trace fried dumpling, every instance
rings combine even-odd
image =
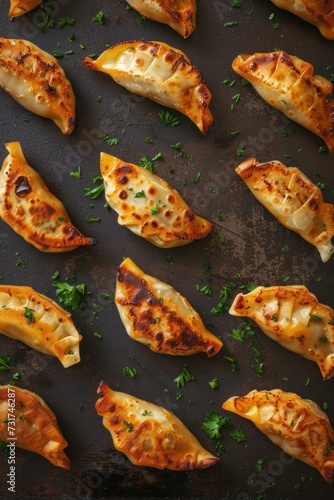
[[[43,252],[63,252],[73,250],[81,246],[94,244],[95,240],[84,236],[74,227],[64,206],[49,190],[40,176],[33,168],[29,166],[24,156],[19,142],[13,142],[5,145],[9,153],[4,161],[0,174],[0,217],[28,242]]]
[[[289,350],[317,363],[324,379],[330,379],[334,374],[334,316],[333,309],[329,306],[320,304],[315,296],[304,285],[286,286],[257,287],[246,295],[239,293],[235,298],[229,310],[230,314],[237,316],[247,317],[255,321],[265,334]]]
[[[80,361],[79,343],[82,337],[72,322],[70,314],[51,299],[26,286],[0,285],[0,333],[19,341],[42,353],[57,357],[65,368],[74,365]]]
[[[205,237],[212,231],[212,223],[194,214],[176,190],[172,189],[170,185],[159,177],[143,167],[127,163],[112,155],[102,153],[100,162],[101,174],[104,180],[106,201],[119,214],[118,223],[127,227],[133,232],[159,247],[167,248],[180,246]]]
[[[271,1],[278,7],[287,10],[303,19],[304,20],[316,26],[324,37],[333,40],[334,38],[334,0],[273,0]]]
[[[333,85],[328,79],[318,75],[313,75],[314,69],[311,64],[281,50],[276,52],[269,53],[241,54],[233,62],[232,67],[235,72],[251,83],[254,88],[266,102],[282,112],[289,118],[308,129],[323,139],[330,151],[334,153],[334,101],[331,97]]]
[[[175,355],[190,355],[203,351],[210,357],[218,353],[223,344],[218,338],[206,329],[199,315],[182,295],[169,285],[144,273],[131,259],[126,258],[118,269],[115,300],[121,319],[129,336],[135,340],[149,346],[152,351],[160,353]]]
[[[0,86],[19,103],[28,110],[40,116],[52,119],[65,135],[73,132],[75,121],[75,98],[72,87],[57,59],[27,40],[0,38]]]
[[[68,470],[70,469],[70,461],[63,450],[69,445],[64,438],[58,424],[56,416],[43,399],[36,394],[27,390],[14,386],[8,385],[0,386],[0,439],[9,446],[13,443],[17,447],[39,454],[51,462],[55,466]]]
[[[168,25],[175,30],[186,39],[194,30],[196,25],[196,0],[126,0],[130,6],[144,16],[155,21]]]
[[[214,120],[208,106],[211,100],[211,93],[204,83],[199,69],[192,64],[184,53],[162,42],[150,41],[129,41],[117,44],[103,52],[97,60],[87,57],[81,62],[87,67],[108,74],[113,80],[133,93],[146,97],[162,105],[175,109],[193,121],[205,136]]]
[[[98,414],[103,417],[103,425],[110,431],[115,448],[126,455],[134,465],[181,471],[207,468],[215,464],[219,460],[202,447],[198,440],[174,414],[164,408],[122,392],[111,390],[103,380],[97,391],[99,397],[95,406]]]
[[[25,14],[29,12],[42,3],[43,0],[10,0],[10,7],[9,16],[12,17],[16,17]]]
[[[279,446],[287,453],[293,457],[300,460],[317,469],[330,485],[332,481],[334,468],[334,432],[327,416],[315,402],[302,398],[294,393],[285,392],[279,389],[258,391],[254,390],[242,397],[232,397],[222,404],[222,408],[250,420],[275,444]]]
[[[316,247],[319,252],[323,262],[328,261],[333,254],[334,250],[331,240],[334,235],[334,205],[324,202],[321,189],[303,174],[299,169],[291,167],[288,168],[278,161],[272,161],[259,164],[255,158],[250,158],[242,162],[235,170],[245,182],[256,198],[286,227],[296,232],[308,242]]]

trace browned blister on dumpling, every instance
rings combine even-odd
[[[185,54],[163,42],[151,41],[128,41],[117,44],[103,52],[96,60],[87,57],[81,62],[87,67],[108,74],[113,80],[133,93],[146,97],[162,105],[175,109],[192,120],[201,132],[205,135],[213,122],[213,118],[208,106],[211,100],[211,93],[204,83],[199,69],[191,63]]]
[[[97,391],[99,398],[95,406],[98,414],[103,417],[103,424],[110,431],[115,448],[126,455],[135,465],[180,471],[199,469],[204,469],[217,463],[218,459],[202,447],[198,440],[174,414],[164,408],[122,392],[112,390],[102,380]]]
[[[303,19],[304,20],[316,26],[324,37],[333,40],[334,38],[334,0],[271,0],[278,7],[287,10]]]
[[[328,261],[333,254],[334,248],[331,241],[334,235],[334,205],[324,202],[321,189],[303,174],[299,169],[292,167],[287,167],[278,161],[272,161],[259,164],[255,158],[250,158],[242,162],[235,170],[245,182],[255,197],[286,227],[296,232],[308,242],[316,247],[319,252],[323,262]]]
[[[129,336],[135,340],[148,346],[155,352],[173,355],[189,355],[204,352],[210,357],[218,353],[223,344],[218,338],[206,329],[199,315],[192,307],[186,299],[171,286],[155,278],[144,273],[131,259],[127,258],[123,262],[118,271],[115,297],[115,301],[122,321]]]
[[[0,439],[9,446],[12,443],[18,447],[38,454],[44,457],[54,465],[69,470],[70,468],[70,461],[63,450],[69,445],[63,436],[58,424],[56,416],[43,399],[36,394],[27,390],[14,386],[8,385],[0,386]]]
[[[279,446],[287,453],[293,457],[306,463],[311,466],[316,468],[329,484],[332,483],[334,468],[334,432],[327,416],[314,401],[303,399],[295,393],[285,392],[279,389],[258,391],[254,390],[242,397],[232,397],[222,404],[222,408],[250,420],[275,444]]]
[[[232,67],[237,74],[249,81],[262,98],[270,105],[284,113],[287,117],[301,125],[322,138],[330,151],[334,153],[334,100],[331,96],[333,89],[333,84],[325,78],[314,74],[314,69],[311,64],[281,50],[269,53],[241,54],[233,62]]]
[[[9,16],[12,17],[16,17],[25,14],[29,12],[42,3],[43,0],[10,0],[10,7]]]
[[[72,87],[57,59],[27,40],[0,38],[0,86],[19,103],[31,112],[54,121],[64,134],[69,134],[73,131],[75,123],[75,98]]]
[[[95,243],[94,239],[83,236],[79,230],[74,227],[64,206],[59,199],[50,192],[40,175],[28,164],[24,156],[19,142],[14,142],[4,145],[9,153],[0,171],[0,217],[29,243],[44,252],[64,252],[76,249],[80,246],[91,245]]]
[[[143,237],[158,247],[167,248],[185,245],[207,236],[212,231],[212,223],[194,214],[177,191],[172,188],[167,182],[143,167],[127,163],[112,155],[102,153],[100,162],[101,174],[104,180],[106,201],[119,215],[118,220],[119,224],[123,225],[139,236]]]
[[[235,298],[229,310],[230,314],[237,316],[247,317],[255,321],[265,334],[287,349],[317,363],[324,379],[330,379],[334,374],[334,310],[329,306],[319,303],[317,298],[303,285],[259,287],[246,294],[239,293]]]
[[[80,362],[80,351],[79,344],[82,337],[76,328],[69,313],[51,299],[37,292],[29,286],[0,285],[0,333],[19,341],[42,353],[57,357],[65,368]]]
[[[163,23],[168,25],[175,30],[181,35],[186,38],[192,33],[196,25],[196,0],[126,0],[130,6],[144,16],[155,21]]]

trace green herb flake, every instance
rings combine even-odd
[[[137,198],[145,198],[146,196],[144,191],[142,190],[140,191],[136,193],[135,193],[134,197]]]
[[[33,310],[29,309],[28,307],[24,307],[24,312],[23,316],[28,319],[28,324],[35,322],[35,319],[33,314]]]
[[[235,441],[239,443],[247,441],[246,440],[245,435],[243,431],[239,430],[237,430],[232,433],[230,433],[230,435]]]
[[[84,190],[83,192],[85,197],[89,198],[91,200],[97,199],[104,191],[105,188],[104,183],[103,181],[102,183],[93,188],[84,188]]]
[[[69,175],[76,178],[81,179],[82,175],[81,166],[78,166],[76,171],[71,171]]]
[[[185,386],[186,382],[195,381],[196,379],[194,375],[190,373],[188,369],[186,364],[184,364],[180,375],[174,379],[174,383],[176,384],[177,388]]]
[[[93,22],[97,22],[101,24],[104,24],[104,14],[101,10],[97,15],[92,18],[92,19]]]
[[[136,378],[138,374],[137,369],[135,368],[126,367],[122,368],[121,372],[123,376],[130,376],[132,378]]]
[[[201,173],[199,172],[198,171],[192,182],[194,183],[198,183],[200,181],[201,177]]]
[[[124,430],[128,430],[126,431],[131,432],[133,431],[133,427],[132,424],[124,420],[123,423],[125,427]]]
[[[71,308],[75,312],[81,312],[81,303],[85,294],[87,294],[86,288],[85,284],[73,285],[68,284],[70,283],[60,283],[58,282],[53,284],[54,287],[56,287],[56,294],[60,302],[66,306]]]
[[[210,381],[208,382],[212,390],[216,389],[218,386],[218,380],[216,376],[215,378],[214,378]]]
[[[159,208],[158,204],[155,204],[151,209],[151,215],[157,215],[159,212]]]
[[[5,371],[10,370],[10,364],[9,364],[11,359],[10,355],[9,355],[6,353],[0,356],[0,371]]]
[[[172,126],[176,126],[180,124],[180,122],[179,118],[173,115],[167,111],[162,111],[158,113],[161,120],[162,125],[165,126],[169,125]]]

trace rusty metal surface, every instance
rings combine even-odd
[[[261,378],[250,368],[256,357],[248,341],[239,344],[228,336],[232,328],[238,328],[242,321],[225,313],[214,317],[210,311],[219,301],[220,288],[231,280],[238,286],[250,283],[267,286],[283,283],[283,277],[290,276],[288,284],[304,284],[325,304],[333,306],[333,261],[323,264],[314,248],[279,224],[253,197],[234,171],[240,161],[252,155],[261,161],[276,159],[299,168],[315,182],[326,182],[325,200],[334,203],[333,155],[318,153],[323,141],[268,107],[250,86],[243,87],[231,68],[231,61],[241,52],[270,51],[279,47],[312,63],[317,73],[329,78],[334,71],[333,42],[323,39],[317,29],[264,1],[240,1],[240,8],[231,8],[229,0],[198,0],[198,23],[195,31],[186,41],[166,26],[149,21],[140,26],[137,13],[126,9],[126,1],[106,1],[52,0],[53,18],[76,16],[75,25],[49,29],[42,33],[35,28],[40,19],[36,12],[10,22],[4,1],[0,23],[2,36],[28,39],[48,52],[73,50],[74,54],[65,56],[60,61],[73,85],[77,100],[77,124],[73,134],[65,138],[52,122],[29,114],[2,91],[0,123],[2,143],[19,140],[29,162],[42,176],[49,187],[64,203],[73,221],[80,230],[98,240],[98,245],[61,255],[43,254],[26,243],[0,220],[0,271],[2,283],[29,286],[56,299],[52,276],[58,269],[62,282],[76,270],[77,283],[85,283],[91,295],[85,297],[83,311],[73,314],[73,320],[84,337],[81,344],[82,362],[65,370],[60,363],[4,336],[0,337],[0,354],[10,353],[12,372],[0,372],[0,384],[8,383],[15,370],[21,375],[18,385],[38,393],[53,409],[69,445],[68,454],[72,464],[71,472],[57,469],[44,459],[22,450],[16,452],[16,493],[7,492],[6,479],[8,468],[6,457],[0,456],[0,496],[4,499],[132,499],[143,498],[232,499],[275,499],[328,498],[331,490],[319,473],[305,464],[288,458],[249,422],[221,410],[221,405],[229,396],[245,394],[251,390],[280,388],[314,400],[321,406],[328,404],[328,417],[334,422],[333,381],[324,382],[316,365],[280,347],[255,328],[264,369]],[[222,442],[231,453],[221,453],[219,464],[207,470],[183,473],[136,467],[113,447],[110,436],[95,411],[96,390],[102,378],[111,386],[170,409],[189,427],[204,446],[214,453],[213,444],[201,429],[204,416],[212,410],[230,418],[236,429],[242,429],[246,436],[246,443],[237,443],[222,429]],[[214,223],[213,234],[206,239],[181,248],[166,251],[155,247],[117,224],[115,214],[105,210],[103,196],[92,202],[83,196],[83,188],[93,186],[92,177],[99,174],[99,155],[101,150],[137,164],[143,155],[152,158],[160,151],[164,160],[155,162],[155,171],[177,189],[196,212]],[[200,69],[213,97],[211,107],[215,122],[205,138],[184,116],[177,127],[162,127],[158,116],[161,106],[127,92],[105,75],[93,72],[82,66],[78,61],[90,53],[100,54],[110,44],[133,39],[159,40],[183,50]],[[203,354],[184,359],[155,354],[128,337],[113,302],[116,271],[124,256],[129,256],[146,272],[172,285],[188,299],[216,335],[220,335],[225,343],[222,351],[210,360]],[[179,390],[173,382],[185,363],[198,380]],[[103,134],[119,138],[119,145],[110,146],[96,137]],[[175,150],[170,146],[180,141],[188,157],[174,158]],[[124,366],[134,366],[139,373],[135,379],[120,374]],[[195,285],[204,286],[209,280],[212,287],[212,296],[203,295]],[[77,179],[68,174],[79,166],[83,169],[82,179]],[[234,372],[224,356],[236,358],[239,368]],[[103,25],[91,20],[100,10],[105,14]],[[214,392],[207,383],[216,376],[220,386]],[[296,132],[286,138],[281,131],[292,126]],[[99,223],[86,223],[86,216],[101,218]],[[242,144],[246,150],[239,159],[235,153]],[[258,459],[263,459],[263,471],[255,470]],[[232,20],[239,22],[230,28],[223,25]],[[198,172],[202,172],[200,182],[192,182]],[[94,337],[94,331],[102,334],[102,341]],[[8,152],[2,147],[1,163]],[[111,294],[109,300],[100,297],[103,293]],[[225,244],[220,243],[219,234],[224,234]],[[26,265],[16,265],[20,256]],[[233,138],[229,133],[236,130],[240,133]],[[234,87],[223,82],[236,80]],[[240,93],[239,103],[232,98]]]

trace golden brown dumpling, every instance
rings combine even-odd
[[[4,145],[9,153],[0,171],[0,217],[29,243],[44,252],[63,252],[73,250],[80,246],[93,245],[95,240],[84,236],[74,227],[64,206],[49,190],[40,176],[33,168],[29,166],[24,156],[19,142],[14,142]]]
[[[175,30],[181,35],[186,38],[192,33],[196,25],[196,0],[126,0],[130,6],[144,16],[155,21],[163,23],[168,25]]]
[[[104,180],[106,201],[119,214],[118,223],[127,227],[136,234],[146,239],[158,247],[167,248],[189,244],[193,241],[206,237],[212,231],[212,223],[194,214],[177,191],[173,189],[162,179],[143,167],[124,162],[116,157],[102,152],[100,161],[101,173]]]
[[[293,457],[303,461],[309,465],[316,468],[326,480],[331,485],[334,469],[334,432],[327,416],[315,402],[302,398],[294,393],[284,392],[278,388],[270,391],[258,391],[254,390],[242,397],[232,397],[223,404],[222,408],[250,420],[267,436],[287,453]]]
[[[184,53],[162,42],[150,41],[128,41],[117,44],[103,52],[97,60],[86,57],[82,62],[86,67],[106,73],[116,82],[134,93],[148,98],[162,105],[175,109],[192,120],[205,136],[213,121],[212,115],[209,109],[209,104],[211,100],[211,93],[204,83],[199,69],[192,64]]]
[[[97,391],[99,398],[95,406],[97,413],[103,417],[103,424],[110,431],[115,448],[126,455],[133,464],[142,466],[181,471],[207,468],[215,464],[219,460],[203,448],[196,438],[174,414],[161,407],[128,394],[112,390],[102,380]]]
[[[51,299],[40,294],[31,288],[26,286],[22,286],[0,285],[0,333],[19,341],[42,353],[57,357],[65,368],[74,365],[80,361],[79,343],[82,338],[71,320],[71,315]]]
[[[289,118],[308,129],[323,139],[330,151],[334,153],[334,101],[331,97],[333,85],[328,79],[318,75],[313,75],[314,69],[311,64],[281,50],[276,52],[267,53],[241,54],[233,62],[232,67],[237,74],[249,81],[264,100],[273,107],[281,111]]]
[[[29,12],[42,3],[43,0],[10,0],[10,7],[9,16],[12,17],[16,17],[25,14]]]
[[[256,198],[286,227],[296,232],[308,242],[316,247],[319,252],[323,262],[328,261],[333,254],[334,250],[331,240],[334,235],[334,205],[324,202],[320,188],[309,180],[299,169],[291,167],[288,168],[279,161],[272,161],[259,164],[255,158],[250,158],[242,162],[235,170],[245,182]]]
[[[257,323],[264,333],[287,349],[303,356],[317,363],[324,379],[330,379],[334,374],[334,313],[332,308],[319,303],[315,295],[309,292],[305,286],[301,285],[289,286],[258,287],[245,295],[239,293],[235,298],[230,309],[230,314],[237,316],[248,317]]]
[[[5,442],[8,446],[13,443],[18,447],[38,454],[50,461],[54,465],[69,470],[70,468],[70,461],[63,450],[69,445],[64,438],[58,425],[57,420],[55,415],[42,398],[33,392],[14,386],[6,385],[0,387],[0,439]],[[16,436],[14,440],[12,436]]]
[[[320,31],[323,36],[334,41],[334,0],[271,0],[278,7],[287,10],[303,19],[304,20],[316,26]]]
[[[0,38],[0,86],[19,103],[31,112],[54,121],[64,134],[69,134],[73,131],[75,123],[75,98],[72,87],[57,59],[27,40]]]
[[[206,329],[199,315],[182,295],[169,285],[144,273],[131,259],[127,258],[123,262],[118,271],[115,297],[115,301],[122,321],[129,336],[135,340],[149,346],[152,351],[160,353],[175,355],[189,355],[204,352],[210,357],[218,353],[223,344],[218,338]]]

